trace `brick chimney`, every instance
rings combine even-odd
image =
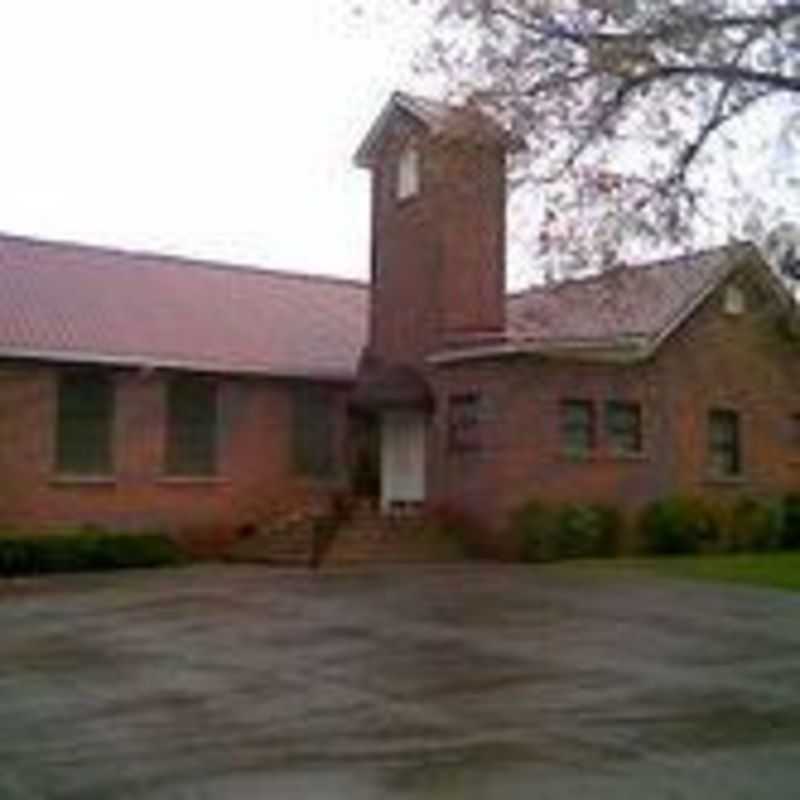
[[[356,163],[372,172],[372,225],[371,292],[368,357],[385,364],[421,365],[427,355],[439,349],[447,340],[464,334],[497,333],[505,327],[505,258],[506,156],[510,142],[497,124],[475,110],[452,107],[398,93],[393,96],[357,153]]]

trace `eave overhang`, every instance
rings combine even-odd
[[[342,383],[355,383],[356,373],[334,368],[313,370],[289,364],[266,367],[254,364],[222,364],[218,362],[179,358],[171,359],[131,354],[107,354],[79,351],[43,350],[0,347],[0,361],[23,362],[64,365],[89,366],[138,370],[144,372],[163,371],[190,372],[234,377],[240,376]]]
[[[654,353],[653,341],[644,337],[633,336],[606,340],[580,340],[549,342],[519,339],[499,344],[441,351],[430,356],[427,362],[434,366],[442,366],[471,361],[525,356],[546,359],[580,361],[606,363],[632,363],[645,360]]]

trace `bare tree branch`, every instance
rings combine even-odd
[[[719,181],[697,181],[700,170],[720,161],[725,147],[731,147],[748,120],[758,118],[758,106],[769,104],[771,126],[774,130],[778,119],[789,133],[800,117],[800,0],[543,0],[419,0],[437,6],[441,14],[431,42],[443,73],[461,98],[466,93],[511,124],[530,145],[523,173],[559,212],[547,217],[561,232],[561,244],[569,250],[580,236],[592,243],[586,252],[620,245],[631,237],[668,238],[692,232],[693,221],[714,216],[700,202],[712,204]],[[798,137],[777,132],[784,150]],[[743,192],[746,184],[732,174],[730,185]]]

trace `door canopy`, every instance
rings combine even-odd
[[[359,377],[353,399],[353,405],[360,410],[375,412],[385,410],[411,410],[432,411],[434,404],[433,394],[425,377],[414,367],[406,365],[373,365],[363,369]]]

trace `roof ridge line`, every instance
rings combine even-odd
[[[692,262],[708,256],[739,248],[753,246],[749,241],[736,241],[722,245],[711,246],[695,251],[687,251],[678,255],[661,257],[652,261],[637,262],[617,265],[605,271],[581,277],[568,278],[551,284],[532,284],[525,288],[509,294],[509,297],[522,298],[532,292],[551,293],[567,287],[580,286],[602,281],[615,274],[633,270],[648,270],[673,265],[677,266],[681,262]]]

